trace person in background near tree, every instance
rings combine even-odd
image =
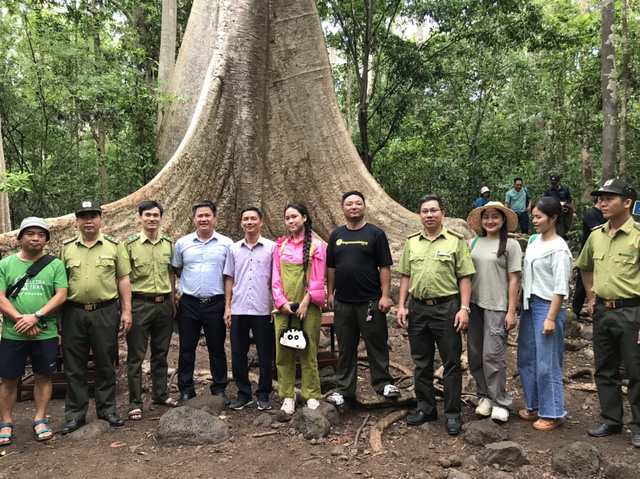
[[[11,287],[25,277],[27,270],[35,264],[45,256],[44,247],[51,237],[46,223],[42,218],[30,217],[22,221],[17,238],[21,248],[19,252],[0,261],[0,312],[3,316],[2,337],[0,344],[0,414],[3,424],[0,424],[0,448],[12,444],[12,413],[17,395],[17,382],[24,374],[26,361],[29,356],[35,381],[34,389],[35,417],[32,425],[36,441],[45,441],[53,438],[53,432],[48,425],[46,413],[52,392],[51,374],[55,371],[58,353],[58,333],[55,312],[66,300],[68,283],[63,263],[57,257],[44,266],[36,276],[26,280],[17,295],[7,294]]]
[[[544,194],[545,197],[552,197],[557,199],[568,207],[572,209],[573,213],[573,218],[577,220],[576,208],[571,196],[569,189],[561,184],[561,177],[555,174],[550,176],[551,187],[546,190]]]
[[[245,235],[244,239],[237,242],[232,245],[227,256],[224,269],[225,281],[225,305],[224,320],[230,332],[233,377],[238,389],[237,399],[231,403],[230,408],[234,410],[240,410],[253,403],[247,356],[250,344],[249,332],[252,331],[258,356],[260,374],[258,388],[255,393],[258,400],[258,410],[271,410],[269,396],[272,389],[272,356],[274,335],[271,323],[272,298],[271,291],[271,272],[275,243],[261,236],[261,229],[263,225],[263,214],[257,207],[249,206],[242,210],[240,223]]]
[[[548,431],[559,427],[567,413],[564,408],[562,363],[563,359],[566,313],[564,303],[568,295],[572,263],[571,253],[566,243],[560,236],[568,231],[571,224],[572,210],[554,198],[543,197],[535,205],[532,213],[534,226],[538,234],[531,236],[525,255],[522,282],[522,296],[523,308],[521,316],[518,343],[518,367],[524,393],[526,408],[519,411],[521,419],[535,421],[532,426],[539,431]]]
[[[470,241],[470,251],[476,272],[472,279],[471,311],[468,329],[468,349],[469,369],[476,382],[479,401],[475,413],[481,416],[490,416],[494,420],[506,422],[509,416],[509,410],[512,400],[506,389],[506,359],[508,334],[517,324],[515,315],[517,304],[522,258],[522,250],[516,239],[508,238],[508,232],[516,229],[519,222],[515,213],[498,202],[489,202],[488,204],[471,212],[467,220],[470,227],[483,235]]]
[[[128,254],[122,242],[115,238],[101,233],[102,213],[100,205],[92,201],[81,201],[76,210],[76,222],[81,235],[65,240],[59,257],[65,266],[69,280],[68,300],[62,309],[62,343],[64,367],[67,383],[65,414],[67,422],[61,431],[63,435],[71,433],[84,425],[89,402],[89,392],[87,380],[88,361],[92,350],[95,366],[95,398],[97,417],[106,421],[113,427],[124,426],[124,421],[116,412],[116,376],[114,367],[118,354],[118,336],[125,336],[132,325],[131,306],[131,291],[129,275],[131,269]]]
[[[176,407],[178,402],[169,396],[167,380],[168,371],[167,356],[173,331],[173,319],[175,315],[175,276],[171,267],[173,245],[170,237],[159,233],[164,208],[157,201],[144,201],[138,206],[139,219],[143,231],[128,238],[124,244],[130,258],[131,268],[130,280],[132,291],[132,308],[133,324],[127,335],[128,354],[127,359],[127,371],[129,391],[129,407],[128,418],[133,421],[142,419],[142,363],[147,352],[147,346],[149,342],[151,347],[150,366],[152,383],[151,396],[153,404],[168,407]]]
[[[196,351],[202,330],[204,330],[209,357],[209,363],[212,376],[211,393],[221,397],[227,405],[231,403],[225,392],[227,381],[227,365],[225,349],[226,327],[224,320],[224,286],[223,271],[228,251],[233,242],[229,237],[219,234],[214,229],[217,219],[217,206],[209,200],[196,202],[192,207],[192,216],[197,231],[181,238],[176,242],[172,264],[175,274],[180,278],[179,289],[182,294],[178,308],[178,324],[180,344],[178,367],[178,385],[181,395],[177,405],[183,406],[196,394],[193,376],[195,365]]]
[[[581,251],[592,231],[599,226],[603,225],[606,221],[600,208],[600,196],[596,196],[594,206],[583,215],[583,221]],[[579,316],[582,309],[586,298],[586,292],[584,287],[580,270],[579,269],[572,302],[572,310]]]
[[[512,210],[517,216],[521,233],[525,234],[529,234],[529,213],[531,210],[531,198],[526,188],[524,187],[522,178],[514,178],[514,187],[507,192],[505,198],[505,206]]]
[[[340,348],[339,360],[336,371],[337,389],[326,401],[338,406],[344,404],[345,399],[351,403],[355,399],[358,369],[357,364],[358,345],[361,334],[366,347],[371,376],[371,384],[377,393],[389,398],[401,396],[389,372],[388,331],[386,317],[393,303],[390,296],[392,259],[386,234],[379,228],[365,221],[366,206],[363,193],[353,190],[342,195],[342,210],[347,224],[336,229],[330,235],[327,252],[328,309],[335,309],[334,326]]]
[[[462,342],[461,331],[467,328],[470,313],[471,277],[475,272],[465,240],[461,234],[447,229],[441,224],[445,214],[441,198],[436,195],[426,195],[418,202],[418,210],[424,229],[407,238],[398,268],[401,277],[397,318],[399,325],[408,330],[411,353],[415,365],[414,380],[418,409],[416,413],[406,419],[407,424],[413,426],[437,420],[437,415],[433,367],[436,342],[444,368],[444,410],[447,434],[458,435],[462,430],[461,409],[462,378],[461,361]],[[409,292],[412,296],[408,311],[405,307]]]
[[[321,394],[317,358],[322,313],[321,309],[325,303],[324,277],[326,262],[326,250],[323,243],[312,235],[312,223],[311,218],[305,206],[299,203],[288,203],[284,209],[285,224],[291,234],[277,240],[273,256],[272,289],[275,305],[279,312],[275,314],[276,362],[279,385],[279,394],[284,400],[281,409],[287,414],[293,414],[295,410],[294,382],[296,371],[296,355],[300,357],[302,381],[301,393],[307,400],[307,407],[314,409],[318,408]],[[305,349],[299,351],[286,348],[279,343],[280,334],[287,328],[289,315],[296,316],[292,326],[304,330],[308,336],[308,343]],[[294,302],[300,304],[295,313],[291,307]]]
[[[489,200],[490,192],[489,188],[487,186],[483,186],[480,190],[480,197],[474,201],[474,209],[477,208],[481,207],[487,204]]]
[[[606,222],[603,226],[595,229],[589,237],[576,264],[581,269],[588,300],[588,309],[593,318],[593,342],[595,366],[595,380],[601,407],[599,424],[589,430],[588,434],[595,437],[602,437],[621,432],[623,425],[623,402],[620,366],[623,360],[629,381],[627,395],[631,407],[632,419],[628,426],[632,433],[631,444],[640,449],[640,224],[634,222],[630,214],[638,195],[634,187],[619,179],[611,179],[591,194],[600,198],[599,204]]]

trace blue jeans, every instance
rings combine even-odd
[[[523,310],[520,320],[520,326],[518,342],[518,368],[524,392],[526,406],[528,410],[537,410],[540,417],[552,419],[564,417],[567,413],[564,409],[563,380],[562,368],[564,345],[564,335],[566,320],[566,312],[563,308],[558,312],[555,322],[555,333],[549,337],[542,334],[543,324],[550,307],[551,302],[532,295],[529,302],[530,309]]]

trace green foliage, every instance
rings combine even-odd
[[[0,192],[12,195],[18,193],[31,192],[30,174],[26,173],[18,173],[2,172],[0,175]]]

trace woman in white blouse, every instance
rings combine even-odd
[[[569,282],[572,266],[572,258],[570,250],[562,237],[570,228],[573,211],[554,198],[544,197],[537,202],[532,211],[533,223],[537,233],[531,237],[525,255],[522,279],[522,309],[518,342],[518,368],[524,392],[526,407],[518,413],[522,419],[535,421],[532,426],[537,430],[548,431],[560,426],[567,413],[564,408],[562,364],[564,347],[564,334],[566,318],[565,302],[569,291]]]

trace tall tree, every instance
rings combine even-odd
[[[170,80],[174,69],[175,63],[177,28],[177,0],[163,0],[162,5],[162,18],[158,75],[158,90],[160,95],[164,95],[168,89]],[[156,132],[162,122],[163,106],[161,101],[158,106],[158,120],[156,126]]]
[[[621,42],[622,46],[621,85],[621,102],[619,132],[619,152],[620,158],[619,167],[620,177],[626,180],[627,168],[627,121],[628,117],[627,113],[628,101],[629,77],[629,56],[628,33],[628,0],[623,0],[622,19],[622,35]]]
[[[615,59],[615,5],[614,0],[602,0],[602,27],[601,48],[602,70],[602,108],[603,120],[602,143],[602,182],[615,177],[617,142],[617,77]]]
[[[7,232],[11,230],[11,225],[8,192],[0,192],[0,233]],[[4,157],[3,143],[2,138],[2,134],[0,133],[0,176],[4,175],[6,172]],[[2,121],[0,116],[0,132],[2,131]]]

